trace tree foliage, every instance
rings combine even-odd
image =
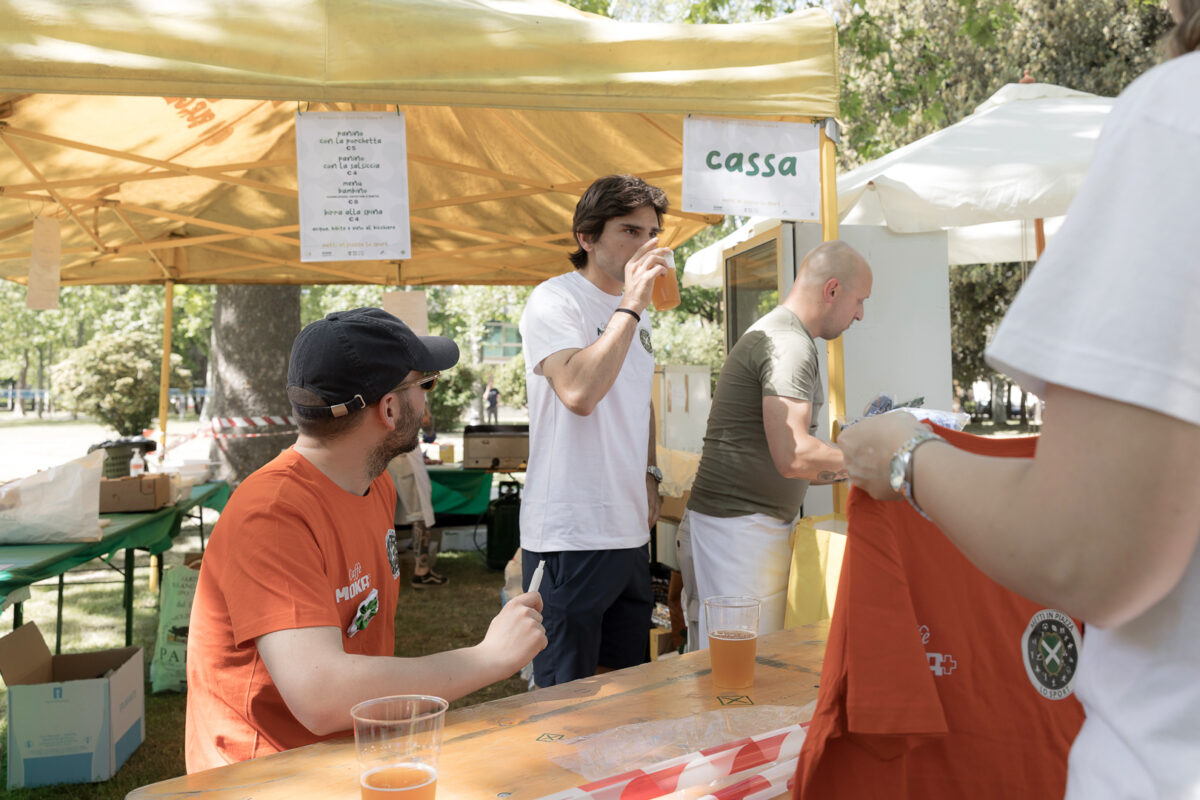
[[[75,349],[54,368],[54,379],[66,407],[88,415],[115,429],[120,436],[137,435],[150,426],[157,415],[159,403],[159,377],[161,365],[161,344],[158,338],[144,331],[128,331],[103,335]],[[178,354],[171,354],[171,387],[187,390],[191,388],[191,374],[181,367],[182,359]]]
[[[1165,4],[1135,0],[909,0],[836,0],[833,10],[838,21],[843,86],[841,107],[846,126],[846,145],[839,151],[845,167],[861,164],[964,118],[1003,85],[1018,81],[1027,69],[1035,80],[1109,96],[1117,95],[1128,83],[1157,60],[1157,42],[1170,26]]]

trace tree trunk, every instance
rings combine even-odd
[[[212,395],[208,411],[210,418],[268,416],[290,416],[291,410],[285,391],[290,347],[300,328],[300,288],[296,286],[244,286],[218,285],[213,311],[212,346]],[[238,483],[295,442],[295,428],[271,425],[253,427],[221,428],[220,433],[241,435],[215,438],[210,449],[210,459],[220,462],[217,477]],[[249,436],[245,433],[267,435]]]
[[[16,389],[16,410],[17,416],[24,417],[26,413],[25,408],[24,390],[28,388],[27,383],[29,365],[29,354],[26,348],[22,353]]]
[[[1007,408],[1007,403],[1008,399],[1006,386],[996,374],[991,377],[991,400],[993,425],[998,428],[1005,425],[1008,417]]]

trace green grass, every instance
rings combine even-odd
[[[146,554],[139,554],[136,570],[133,644],[144,649],[146,676],[146,740],[110,781],[93,784],[73,784],[8,791],[5,796],[17,800],[107,800],[121,798],[137,787],[185,774],[183,750],[186,696],[178,693],[151,694],[148,676],[157,628],[157,601],[148,590],[149,566]],[[492,617],[499,611],[502,574],[489,571],[477,552],[452,552],[439,554],[436,569],[451,580],[446,587],[413,591],[403,574],[397,622],[396,656],[414,656],[476,644],[482,638]],[[93,569],[82,567],[69,574],[64,594],[63,653],[74,653],[124,646],[124,620],[121,575],[107,568]],[[57,585],[56,580],[32,587],[32,597],[24,606],[24,621],[36,621],[53,651]],[[525,691],[525,682],[514,676],[454,702],[452,708],[489,701]],[[0,721],[0,795],[7,785],[7,713]],[[182,562],[182,548],[196,543],[195,533],[185,530],[174,549],[166,554],[168,563]],[[12,610],[0,615],[0,634],[12,628]],[[0,702],[6,699],[6,689],[0,689]],[[411,559],[404,566],[411,571]]]

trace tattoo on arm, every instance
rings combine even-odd
[[[818,480],[824,482],[838,482],[848,480],[848,472],[845,470],[835,472],[831,471],[822,471],[818,473]]]

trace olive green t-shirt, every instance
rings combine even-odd
[[[788,309],[780,305],[750,327],[732,348],[722,368],[711,407],[701,458],[687,508],[710,516],[729,517],[763,513],[786,522],[796,518],[810,483],[806,480],[785,478],[778,472],[769,452],[763,423],[762,400],[764,396],[779,396],[811,402],[812,418],[809,433],[815,435],[819,410],[824,402],[816,346],[802,322]]]

